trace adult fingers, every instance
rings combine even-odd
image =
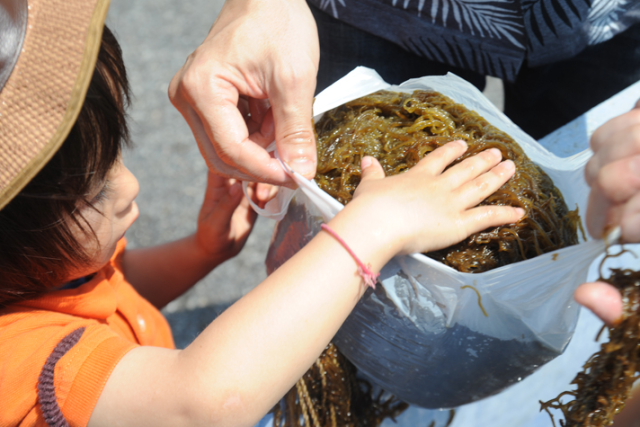
[[[602,194],[600,190],[593,187],[589,195],[589,199],[587,211],[587,228],[591,236],[595,238],[602,238],[604,230],[610,220],[610,210],[612,205],[608,198]]]
[[[640,191],[640,154],[633,156],[624,158],[604,165],[598,172],[596,177],[592,181],[591,185],[592,189],[599,192],[613,204],[624,203],[634,195]]]
[[[248,103],[249,108],[249,112],[253,121],[257,123],[263,123],[265,119],[266,114],[270,111],[271,107],[269,102],[267,99],[263,99],[249,98]]]
[[[600,152],[604,148],[612,144],[615,144],[612,137],[621,130],[640,123],[640,110],[637,106],[633,110],[609,120],[595,131],[592,136],[590,142],[591,149],[596,153]]]
[[[575,297],[576,301],[589,309],[609,325],[613,325],[617,323],[623,314],[623,305],[620,292],[610,284],[602,282],[595,282],[593,283],[586,283],[579,286],[575,293]]]
[[[257,99],[244,96],[241,96],[238,102],[238,108],[246,124],[249,134],[253,134],[259,132],[265,137],[258,141],[254,141],[264,148],[267,145],[276,138],[273,131],[273,122],[269,102],[265,99]],[[271,116],[270,121],[267,117],[267,115]]]
[[[597,143],[596,133],[592,139],[592,147],[594,155],[587,164],[585,171],[587,182],[591,185],[593,181],[597,178],[600,171],[605,165],[613,162],[640,154],[640,110],[634,110],[637,116],[638,120],[632,123],[627,122],[625,126],[616,129],[608,134],[605,142]]]
[[[621,214],[620,223],[623,241],[636,243],[640,241],[640,193],[636,193],[621,209]]]
[[[196,138],[199,147],[209,167],[224,175],[244,180],[295,187],[295,185],[286,174],[279,163],[280,162],[264,149],[273,141],[273,132],[268,130],[263,132],[262,130],[243,137],[236,130],[242,127],[244,135],[249,130],[238,112],[223,108],[221,114],[215,115],[216,119],[205,121],[195,114],[190,114],[190,126],[193,122],[192,130]],[[264,121],[271,120],[268,113]],[[271,127],[263,122],[263,127]],[[220,131],[214,131],[217,127]],[[221,129],[224,126],[228,128]]]
[[[266,117],[260,130],[250,134],[243,113],[252,107],[240,99],[240,93],[250,92],[244,75],[236,70],[214,65],[215,69],[192,63],[196,60],[199,64],[203,59],[190,59],[185,66],[172,80],[169,90],[170,100],[181,113],[191,128],[202,154],[210,168],[223,175],[240,179],[293,185],[277,161],[263,149],[274,139]],[[202,68],[206,68],[210,74],[203,75]]]
[[[250,135],[259,132],[260,138],[254,141],[266,149],[275,139],[275,132],[272,112],[269,101],[265,99],[248,98],[248,111],[245,118]]]

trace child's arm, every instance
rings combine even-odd
[[[198,219],[198,229],[194,234],[179,240],[153,247],[125,251],[123,258],[123,269],[128,281],[136,288],[141,295],[160,308],[172,301],[190,288],[218,265],[238,254],[244,245],[252,229],[256,216],[242,192],[241,183],[217,176],[210,172],[204,201]]]
[[[188,347],[182,351],[143,347],[132,350],[120,361],[107,383],[90,422],[90,426],[253,426],[287,392],[312,364],[332,338],[364,292],[363,280],[357,275],[357,263],[333,236],[321,231],[313,240],[253,290],[221,315]],[[431,251],[451,245],[487,227],[516,222],[524,214],[521,209],[502,206],[474,207],[508,180],[515,170],[512,161],[500,162],[499,150],[488,150],[443,172],[446,166],[465,152],[467,146],[460,141],[449,143],[430,154],[407,173],[385,178],[379,163],[371,158],[363,159],[363,178],[352,201],[329,224],[365,263],[370,263],[374,271],[378,271],[396,254]]]

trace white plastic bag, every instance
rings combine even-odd
[[[394,258],[381,272],[381,286],[367,292],[335,337],[334,342],[369,380],[406,401],[427,408],[456,407],[494,394],[527,376],[562,352],[571,338],[578,316],[578,307],[573,298],[574,289],[585,280],[590,262],[605,249],[602,241],[592,240],[527,260],[478,274],[461,273],[421,254]],[[590,154],[586,152],[562,159],[547,151],[500,112],[471,84],[453,75],[412,79],[399,86],[388,86],[373,70],[358,68],[317,96],[314,108],[316,121],[326,111],[348,101],[382,89],[409,92],[419,89],[436,90],[473,110],[517,141],[532,160],[544,169],[561,191],[570,210],[578,206],[584,214],[589,190],[583,178],[583,168]],[[292,173],[300,187],[290,198],[289,190],[267,208],[279,221],[267,257],[267,268],[270,273],[294,254],[318,232],[322,221],[329,221],[343,206],[302,176]]]

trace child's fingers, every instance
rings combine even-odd
[[[258,184],[251,182],[247,188],[246,197],[242,189],[240,181],[238,188],[243,196],[236,196],[234,192],[238,191],[236,188],[230,189],[230,197],[232,198],[239,197],[239,201],[234,209],[229,211],[229,215],[220,215],[225,224],[230,223],[232,227],[238,227],[242,229],[249,227],[250,228],[257,218],[257,214],[250,204],[249,199],[253,200],[254,203],[261,204],[256,195]]]
[[[456,192],[465,202],[467,208],[472,207],[477,205],[497,190],[513,176],[515,172],[515,165],[513,161],[509,160],[505,160],[479,176],[460,187]]]
[[[215,218],[222,223],[229,221],[233,214],[244,198],[244,194],[242,188],[242,183],[238,181],[232,184],[226,189],[226,193],[218,200],[209,214],[218,218]]]
[[[366,156],[362,158],[361,164],[362,172],[361,180],[364,181],[376,179],[380,179],[385,178],[385,173],[382,167],[376,158],[370,156]]]
[[[230,179],[223,176],[217,174],[209,170],[207,177],[207,182],[206,195],[214,194],[218,190],[227,188],[235,183],[237,181],[234,179]]]
[[[509,224],[513,224],[520,220],[525,214],[525,209],[508,206],[488,205],[474,208],[467,211],[462,214],[462,219],[466,229],[466,234],[469,235],[479,232],[488,228]]]
[[[455,160],[464,154],[468,147],[465,141],[459,140],[449,142],[430,153],[411,169],[417,171],[423,169],[427,170],[435,175],[439,175]]]
[[[468,158],[457,164],[446,171],[441,175],[451,184],[451,188],[455,189],[487,172],[500,163],[502,155],[499,149],[495,148],[491,148]]]
[[[274,198],[275,198],[279,191],[279,187],[274,185],[263,183],[257,183],[255,190],[255,197],[259,206],[261,207]]]
[[[254,224],[257,219],[258,215],[251,206],[247,198],[244,196],[232,216],[232,227],[235,228],[239,235],[236,237],[240,240],[245,241]]]
[[[215,206],[219,203],[221,199],[227,196],[231,187],[234,185],[235,181],[218,175],[208,170],[207,182],[207,186],[205,190],[204,198],[201,210],[207,211],[215,208]]]

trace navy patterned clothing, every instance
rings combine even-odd
[[[522,66],[535,67],[573,57],[588,47],[608,40],[640,21],[640,1],[636,0],[307,0],[315,7],[341,21],[361,30],[389,41],[416,55],[451,66],[514,81]]]

